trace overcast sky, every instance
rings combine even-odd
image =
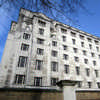
[[[100,37],[100,27],[99,29],[100,25],[100,0],[87,0],[86,4],[87,10],[88,8],[89,13],[87,13],[84,11],[79,11],[81,12],[77,15],[73,17],[77,17],[75,18],[78,19],[78,25],[80,25],[80,27],[75,25],[72,26],[75,27],[81,30],[89,33],[96,36]],[[2,7],[1,9],[0,7],[0,63],[2,58],[2,57],[6,41],[8,33],[10,29],[11,21],[17,21],[19,13],[19,9],[12,8],[11,11],[8,11],[4,8],[6,7]],[[65,23],[65,20],[61,19],[60,18],[60,22],[62,22],[66,24],[68,23]],[[6,6],[10,6],[8,5],[6,4]]]

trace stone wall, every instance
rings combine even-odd
[[[0,89],[0,100],[63,100],[63,93],[62,91],[52,90],[44,89],[46,90],[34,89],[21,89],[23,88],[19,89],[8,89],[4,88],[6,89]],[[100,91],[77,91],[76,94],[76,100],[100,100]]]
[[[75,100],[100,100],[100,91],[79,91],[77,92],[76,93],[76,97],[77,99]]]
[[[51,90],[35,90],[33,89],[34,90],[30,89],[32,90],[24,89],[20,90],[22,89],[18,90],[20,89],[0,89],[0,100],[63,100],[63,93],[61,91]]]

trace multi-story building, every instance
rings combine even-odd
[[[100,38],[97,37],[90,34],[64,24],[51,19],[41,13],[30,12],[30,11],[21,8],[20,12],[18,22],[12,22],[11,29],[8,35],[4,52],[2,59],[2,66],[3,74],[4,78],[3,79],[2,86],[15,87],[34,87],[49,88],[53,88],[57,87],[56,82],[60,80],[74,80],[78,81],[78,87],[81,88],[100,88]]]

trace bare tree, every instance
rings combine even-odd
[[[71,18],[74,14],[78,13],[79,9],[82,9],[86,11],[86,12],[88,11],[84,5],[85,0],[0,0],[0,7],[5,7],[6,9],[6,10],[10,11],[12,8],[13,7],[17,9],[22,8],[20,7],[24,8],[34,11],[39,12],[43,12],[41,13],[47,14],[51,16],[57,20],[57,18],[63,17],[67,18],[65,19],[67,20],[74,23],[76,21]],[[10,5],[8,6],[5,5]]]

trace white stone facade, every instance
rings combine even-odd
[[[36,13],[23,9],[20,10],[19,18],[18,22],[12,22],[11,29],[8,35],[8,36],[4,52],[2,59],[2,63],[3,77],[3,85],[1,86],[16,87],[33,87],[44,88],[46,87],[55,88],[55,82],[59,80],[74,80],[78,81],[79,87],[82,88],[100,88],[100,38],[97,37],[69,26],[53,20],[40,13]],[[56,42],[51,42],[54,41]]]

